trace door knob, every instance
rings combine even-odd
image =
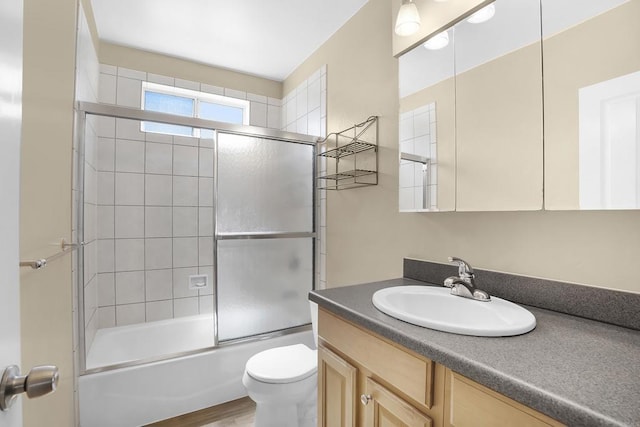
[[[4,370],[0,382],[0,410],[5,411],[9,409],[19,394],[26,393],[29,398],[39,397],[53,392],[56,390],[59,379],[59,374],[57,366],[38,366],[31,369],[27,375],[21,377],[19,366],[11,365]]]
[[[366,406],[369,402],[373,399],[371,395],[367,394],[362,394],[360,398],[362,404]]]

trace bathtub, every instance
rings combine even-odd
[[[139,426],[219,404],[246,396],[241,380],[246,362],[253,354],[274,347],[301,343],[314,347],[311,327],[307,330],[271,338],[231,344],[197,353],[144,364],[82,375],[79,379],[78,387],[81,427]],[[122,327],[110,328],[98,331],[87,358],[87,369],[189,351],[213,345],[212,315],[203,315]]]

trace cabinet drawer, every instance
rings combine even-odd
[[[379,337],[373,335],[320,308],[319,313],[319,334],[322,339],[351,359],[368,370],[377,378],[393,386],[410,398],[430,408],[433,404],[433,385],[434,363],[427,359],[411,354]]]
[[[499,394],[467,378],[447,369],[445,391],[447,395],[445,399],[445,427],[490,427],[512,425],[522,427],[538,427],[549,426],[558,427],[563,425],[545,415],[523,405],[505,396]]]

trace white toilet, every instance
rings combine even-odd
[[[247,361],[242,381],[251,399],[256,402],[255,427],[315,427],[317,418],[317,351],[310,348],[303,344],[297,344],[288,346],[278,347],[263,351],[254,355]],[[317,348],[317,304],[310,302],[314,340]]]

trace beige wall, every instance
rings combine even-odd
[[[20,254],[21,259],[43,258],[58,252],[61,238],[71,239],[71,198],[73,115],[77,0],[46,1],[24,0],[24,45],[23,120],[21,161]],[[52,395],[36,400],[24,399],[24,426],[58,425],[63,426],[74,426],[73,385],[73,349],[71,255],[52,262],[44,269],[38,271],[22,268],[21,274],[22,369],[26,371],[36,364],[56,364],[60,370],[59,389]]]
[[[283,97],[282,83],[267,79],[229,70],[150,52],[112,44],[101,41],[99,49],[99,58],[101,63],[111,65],[198,82],[280,99]]]
[[[436,104],[437,166],[437,205],[440,212],[453,211],[456,207],[456,169],[455,120],[455,79],[452,77],[408,96],[400,100],[400,113],[410,111],[433,102]]]
[[[457,182],[456,199],[456,211],[495,211],[542,210],[543,202],[542,76],[541,50],[539,41],[455,76],[455,109],[457,158],[456,169]]]
[[[578,139],[578,89],[640,70],[640,27],[637,23],[637,19],[640,15],[640,1],[634,0],[606,13],[552,37],[544,40],[545,94],[545,205],[546,209],[575,209],[579,208]]]
[[[401,276],[402,270],[402,257],[411,257],[442,262],[450,255],[457,255],[469,260],[475,267],[640,292],[640,281],[630,278],[624,266],[635,265],[640,257],[640,211],[624,212],[558,212],[536,211],[531,212],[441,213],[398,214],[398,77],[397,60],[392,57],[391,25],[395,12],[386,0],[371,0],[352,19],[294,72],[285,82],[285,92],[322,64],[328,64],[328,132],[341,129],[372,114],[380,114],[380,184],[376,186],[328,193],[327,275],[329,288],[338,286]]]

